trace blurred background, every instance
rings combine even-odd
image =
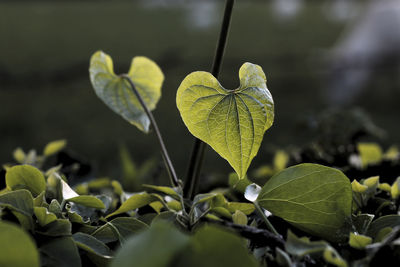
[[[68,139],[68,148],[93,164],[96,175],[118,176],[120,165],[119,148],[125,146],[139,166],[150,158],[162,161],[154,133],[144,134],[107,108],[96,96],[90,84],[88,73],[89,58],[96,50],[102,50],[112,56],[116,73],[127,72],[132,57],[138,55],[148,56],[159,64],[166,77],[162,91],[162,98],[154,112],[179,176],[184,176],[194,140],[183,124],[175,104],[175,94],[180,83],[188,73],[198,70],[210,71],[223,13],[224,0],[185,1],[181,0],[157,0],[71,1],[64,0],[40,1],[2,0],[0,7],[0,163],[12,161],[11,153],[17,147],[41,150],[47,142],[58,139]],[[238,87],[238,68],[246,61],[261,65],[267,76],[267,85],[274,98],[276,110],[275,123],[265,135],[260,152],[250,168],[269,162],[274,150],[307,144],[315,138],[312,130],[319,116],[328,110],[346,110],[359,106],[386,133],[380,141],[384,147],[400,141],[399,117],[400,113],[400,0],[365,1],[337,0],[322,1],[290,0],[236,0],[227,47],[219,80],[224,87],[232,89]],[[227,163],[218,157],[214,151],[207,149],[204,171],[228,173],[232,170]]]

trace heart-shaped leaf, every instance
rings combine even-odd
[[[240,178],[244,177],[251,162],[258,152],[265,131],[272,125],[274,117],[274,106],[272,97],[266,86],[266,78],[261,66],[245,62],[239,70],[240,87],[234,90],[228,90],[222,87],[216,78],[208,72],[193,72],[184,79],[178,89],[176,100],[179,111],[186,126],[193,135],[211,146],[217,153],[228,161]]]
[[[115,74],[113,68],[113,63],[110,56],[101,51],[97,51],[91,58],[89,71],[91,82],[98,97],[115,112],[122,116],[127,121],[136,126],[141,130],[147,133],[150,125],[150,121],[131,88],[127,80]],[[164,78],[162,71],[155,62],[145,57],[134,57],[132,61],[128,75],[147,106],[151,110],[155,109],[157,103],[161,96],[161,88]]]
[[[331,241],[340,242],[347,238],[348,232],[348,224],[351,220],[352,193],[350,181],[342,172],[336,169],[316,164],[305,163],[288,168],[273,176],[263,187],[256,201],[264,208],[273,214],[282,218],[297,227],[308,233],[319,236]]]

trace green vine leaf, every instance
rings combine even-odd
[[[115,112],[120,115],[126,120],[137,127],[141,130],[147,133],[149,131],[150,121],[139,102],[127,80],[115,74],[113,68],[113,62],[110,56],[99,50],[91,57],[89,70],[91,82],[98,97],[110,108]],[[133,57],[128,75],[134,84],[137,90],[150,110],[154,110],[161,96],[161,88],[164,78],[162,71],[155,62],[145,57]]]
[[[348,224],[351,220],[352,192],[350,181],[342,172],[336,169],[316,164],[305,163],[288,168],[273,176],[263,187],[257,199],[258,204],[273,214],[282,218],[305,232],[324,238],[330,241],[340,242],[346,239],[348,235]]]
[[[234,90],[228,90],[221,86],[217,79],[211,73],[198,71],[191,73],[182,81],[177,93],[176,102],[182,118],[186,126],[193,135],[209,145],[222,157],[228,161],[240,178],[244,178],[251,161],[257,154],[266,130],[271,127],[274,117],[274,106],[272,97],[266,86],[266,78],[261,66],[249,63],[244,63],[239,71],[240,86]]]

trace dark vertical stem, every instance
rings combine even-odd
[[[205,148],[205,144],[200,140],[196,138],[195,141],[191,156],[187,175],[186,182],[184,189],[184,194],[187,198],[192,199],[194,195],[196,190],[204,156]],[[225,6],[224,15],[223,19],[220,33],[211,70],[212,75],[216,78],[218,78],[226,45],[227,37],[233,8],[234,4],[234,0],[227,0]]]
[[[174,188],[175,187],[179,186],[179,181],[167,151],[157,124],[151,112],[148,108],[141,96],[139,92],[137,90],[131,79],[128,75],[121,75],[121,77],[127,80],[130,85],[132,90],[138,99],[145,112],[149,118],[152,125],[157,136],[158,140],[160,144],[161,150],[163,157],[165,163],[171,180],[171,184]]]

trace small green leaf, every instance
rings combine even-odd
[[[98,209],[104,209],[105,207],[104,203],[99,199],[94,196],[87,195],[84,195],[80,196],[74,197],[66,200],[70,201],[68,202],[73,202],[77,204]]]
[[[379,182],[379,176],[373,176],[375,177],[371,177],[364,180],[363,183],[365,185],[369,187],[367,188],[374,188],[374,189],[378,186]]]
[[[44,191],[41,193],[33,200],[35,208],[36,207],[40,207],[48,204],[46,202],[45,191]]]
[[[56,220],[57,220],[57,216],[53,213],[49,212],[48,211],[45,207],[34,207],[34,213],[38,221],[41,226],[44,226]]]
[[[105,243],[113,242],[119,240],[120,236],[125,239],[134,234],[136,234],[148,228],[148,225],[134,218],[130,217],[119,217],[112,220],[108,223],[102,226],[95,231],[92,235],[99,240]],[[115,233],[115,229],[112,228],[115,227],[118,231],[118,233]],[[124,241],[123,239],[119,241]]]
[[[367,232],[367,235],[373,238],[375,238],[379,232],[383,229],[388,227],[393,228],[400,225],[400,215],[387,215],[378,218],[371,223],[369,228]]]
[[[233,202],[229,202],[227,205],[227,209],[231,212],[233,213],[237,211],[241,211],[242,212],[246,215],[249,215],[254,212],[255,208],[254,204],[250,203]]]
[[[179,199],[179,194],[171,187],[164,186],[160,186],[150,185],[144,184],[143,187],[155,190],[156,191],[161,192],[175,198]]]
[[[184,79],[178,89],[176,100],[177,106],[184,122],[191,134],[208,144],[222,157],[228,161],[240,178],[244,178],[252,159],[256,156],[265,132],[272,125],[274,118],[274,106],[272,97],[266,86],[266,78],[261,66],[245,62],[239,70],[240,87],[234,90],[228,90],[221,86],[217,79],[208,72],[193,72]]]
[[[353,215],[353,220],[352,218],[353,225],[358,233],[362,234],[366,233],[371,223],[375,216],[371,214],[358,214],[357,216]]]
[[[234,223],[243,225],[247,225],[248,221],[247,217],[244,213],[239,210],[236,210],[234,214],[232,215],[232,219]]]
[[[49,205],[48,210],[53,213],[59,218],[63,217],[62,216],[62,211],[61,206],[57,200],[56,199],[52,199],[51,203]]]
[[[159,201],[161,199],[154,194],[143,193],[139,193],[133,195],[128,199],[115,211],[107,216],[106,218],[130,211],[135,209],[140,208],[151,203],[155,201]]]
[[[0,196],[0,207],[6,207],[21,213],[27,216],[32,216],[33,214],[33,199],[31,194],[29,191],[22,189],[23,190],[18,190],[5,193],[1,195]]]
[[[23,164],[25,160],[26,154],[25,156],[25,152],[22,149],[18,147],[18,148],[13,151],[13,156],[16,161],[17,162],[21,164]]]
[[[347,263],[332,247],[328,246],[324,251],[323,253],[323,257],[325,260],[327,262],[338,267],[347,267],[348,265]]]
[[[383,152],[381,148],[378,144],[374,143],[360,143],[356,145],[359,152],[361,159],[362,165],[364,168],[369,165],[378,163],[382,160],[383,156]]]
[[[364,193],[368,188],[368,186],[367,185],[363,185],[358,182],[358,181],[354,179],[352,183],[351,182],[352,190],[353,191],[359,193]]]
[[[278,150],[275,155],[274,158],[274,167],[275,171],[280,171],[286,168],[289,160],[289,156],[285,151],[279,150]]]
[[[372,238],[364,235],[354,234],[356,233],[350,233],[349,241],[349,245],[354,248],[359,249],[363,249],[368,245],[372,243]]]
[[[175,261],[175,256],[185,248],[189,242],[189,237],[179,231],[170,224],[158,222],[160,223],[154,223],[148,230],[133,236],[129,238],[122,248],[117,253],[111,264],[111,267],[129,267],[134,266],[159,267],[176,266]]]
[[[115,112],[120,115],[126,120],[137,127],[144,132],[148,132],[150,124],[149,120],[128,82],[123,78],[114,74],[112,58],[100,50],[91,57],[89,70],[91,82],[98,97]],[[145,57],[134,57],[128,74],[147,106],[151,110],[155,109],[157,103],[161,96],[161,87],[164,79],[164,75],[156,63]]]
[[[43,235],[54,237],[66,236],[70,236],[71,234],[72,226],[70,221],[66,219],[58,219],[44,226],[41,230],[37,230],[37,233],[39,233]]]
[[[397,199],[400,195],[400,177],[398,177],[394,182],[391,187],[391,196],[393,199]]]
[[[43,155],[47,157],[53,155],[57,153],[66,147],[67,143],[67,141],[65,140],[57,140],[51,142],[46,145],[43,151]]]
[[[111,258],[112,254],[111,251],[105,244],[98,240],[94,237],[90,235],[79,232],[72,235],[72,237],[79,248],[91,253],[97,254],[98,256]]]
[[[20,189],[28,189],[32,194],[35,198],[37,196],[46,189],[46,185],[45,178],[41,171],[34,167],[29,165],[18,165],[14,166],[7,170],[6,175],[6,184],[8,188],[13,190]]]
[[[351,185],[348,178],[339,170],[315,164],[301,164],[286,169],[272,177],[263,187],[258,197],[257,201],[261,206],[269,211],[273,214],[282,218],[300,229],[311,234],[322,237],[328,240],[338,242],[342,241],[347,237],[344,235],[346,223],[351,219],[352,192]]]
[[[393,230],[393,228],[389,227],[384,227],[386,228],[382,228],[376,235],[374,239],[374,242],[382,242]]]
[[[42,266],[72,267],[71,266],[81,267],[81,261],[77,246],[71,237],[60,237],[58,238],[52,238],[46,243],[40,247],[41,257],[41,262]]]
[[[27,266],[38,267],[40,266],[39,258],[39,254],[37,249],[35,243],[29,235],[20,228],[13,224],[6,222],[0,221],[0,244],[2,244],[0,251],[0,266],[15,267],[23,267]]]
[[[295,235],[289,230],[287,236],[287,240],[285,246],[286,251],[292,255],[299,257],[302,257],[308,254],[322,254],[325,261],[336,266],[341,267],[347,267],[347,263],[334,248],[330,246],[328,242],[322,241],[310,241],[309,238],[304,237],[300,238]]]

